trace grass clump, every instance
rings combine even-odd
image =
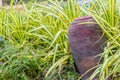
[[[3,45],[2,47],[1,45],[0,56],[0,79],[9,80],[7,79],[18,80],[47,80],[68,79],[77,79],[78,75],[74,73],[73,62],[73,61],[70,54],[69,53],[67,37],[67,31],[68,27],[73,19],[81,15],[81,12],[78,10],[80,6],[75,6],[76,4],[76,3],[72,1],[73,0],[69,0],[69,2],[65,4],[61,4],[64,2],[59,3],[58,1],[54,2],[53,1],[49,1],[49,3],[45,5],[40,4],[39,6],[37,3],[29,4],[27,8],[25,4],[23,4],[23,9],[22,11],[18,10],[14,10],[11,6],[8,11],[6,8],[2,8],[0,15],[1,17],[0,22],[1,20],[0,31],[0,35],[4,40],[2,41]],[[71,7],[73,12],[71,14]],[[72,78],[73,76],[77,76],[73,78]],[[74,8],[70,6],[74,6]],[[75,3],[75,4],[71,4],[74,3]]]

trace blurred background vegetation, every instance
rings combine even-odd
[[[38,1],[36,2],[48,1],[46,0],[13,0],[14,2],[14,4],[16,4],[20,2],[26,2],[24,3],[33,2]],[[9,5],[12,0],[2,0],[4,6],[5,5]]]

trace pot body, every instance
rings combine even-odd
[[[93,67],[97,65],[99,58],[100,57],[94,57],[96,56],[101,53],[102,53],[105,45],[105,40],[106,42],[105,36],[102,37],[103,34],[102,31],[98,25],[93,18],[89,16],[84,16],[86,17],[81,17],[74,20],[74,22],[72,22],[69,28],[68,35],[69,44],[70,50],[73,55],[75,62],[75,64],[77,68],[79,73],[82,74],[83,74],[88,70]],[[83,77],[87,78],[91,75],[94,70],[91,71]],[[84,80],[86,80],[85,78]]]

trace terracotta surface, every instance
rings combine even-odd
[[[80,17],[75,19],[74,22],[72,22],[69,28],[68,35],[70,50],[73,55],[75,62],[76,68],[77,66],[78,71],[81,75],[85,73],[88,70],[93,67],[97,65],[99,58],[99,57],[96,58],[95,56],[103,52],[103,51],[105,44],[104,44],[106,40],[105,37],[102,37],[101,39],[102,34],[103,34],[101,29],[100,28],[97,24],[92,17],[88,16],[84,16],[86,17]],[[83,80],[85,80],[92,74],[94,70],[91,71],[87,74],[85,75]]]

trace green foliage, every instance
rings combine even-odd
[[[106,36],[107,40],[106,44],[107,44],[106,48],[105,48],[103,53],[101,56],[102,61],[101,62],[98,66],[96,70],[90,78],[91,79],[97,76],[101,80],[107,79],[110,75],[114,80],[119,73],[120,75],[120,33],[120,24],[119,26],[120,15],[118,5],[116,5],[116,0],[97,0],[91,3],[91,7],[86,9],[86,8],[80,6],[76,4],[76,0],[67,0],[67,2],[63,2],[63,0],[59,1],[58,0],[52,1],[54,0],[47,0],[49,1],[44,3],[44,2],[40,4],[36,2],[28,5],[23,4],[23,11],[14,9],[11,7],[8,9],[5,8],[1,9],[0,16],[0,50],[0,80],[9,80],[7,79],[16,80],[59,80],[57,79],[64,80],[76,80],[80,77],[79,76],[74,70],[74,65],[68,46],[68,40],[67,35],[68,27],[73,20],[77,17],[86,15],[87,14],[92,16],[100,26]],[[11,2],[12,6],[14,2]]]
[[[3,8],[0,14],[0,35],[4,40],[2,41],[3,45],[3,48],[1,45],[0,56],[0,79],[2,80],[6,80],[10,79],[15,80],[46,80],[69,79],[76,79],[80,75],[74,73],[73,60],[70,55],[69,52],[67,35],[67,31],[68,27],[73,19],[81,15],[81,11],[79,10],[79,6],[77,6],[75,2],[71,0],[68,0],[68,3],[64,4],[63,5],[64,2],[59,3],[58,1],[54,2],[50,0],[48,4],[45,3],[44,5],[36,3],[31,4],[30,3],[28,8],[24,3],[23,5],[23,11],[12,9],[12,7],[8,10],[5,8]],[[72,77],[72,76],[76,76],[77,77]]]

